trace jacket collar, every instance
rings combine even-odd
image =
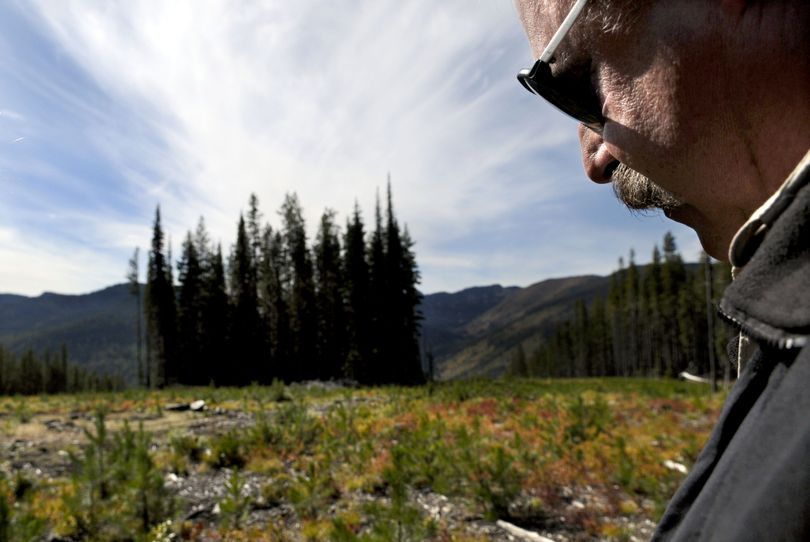
[[[721,313],[739,326],[752,337],[779,347],[796,347],[805,345],[810,337],[810,238],[810,152],[808,152],[782,186],[740,229],[731,244],[730,259],[733,266],[744,269],[727,289],[720,305]]]
[[[810,149],[778,190],[755,211],[733,238],[729,251],[729,260],[733,267],[741,268],[746,265],[762,242],[768,230],[774,222],[790,204],[799,189],[808,182],[808,173],[810,173]]]

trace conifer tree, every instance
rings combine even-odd
[[[205,262],[202,284],[202,323],[201,327],[202,345],[202,360],[200,374],[196,381],[201,384],[207,384],[211,382],[222,384],[229,382],[231,375],[230,359],[228,355],[230,310],[226,286],[224,264],[221,246],[218,244],[215,251],[204,250],[205,258],[201,261]],[[197,244],[199,253],[201,248],[209,245],[199,233],[198,227]]]
[[[674,236],[670,232],[666,232],[663,242],[663,253],[664,259],[661,270],[662,286],[661,312],[664,323],[663,334],[663,347],[662,351],[664,359],[663,373],[674,377],[677,373],[676,369],[682,357],[680,350],[680,342],[679,338],[681,326],[685,324],[679,317],[679,290],[683,287],[686,277],[685,267],[677,248]]]
[[[274,378],[281,378],[288,381],[293,377],[289,363],[290,342],[289,313],[287,302],[289,296],[287,288],[288,284],[287,274],[289,270],[282,236],[280,232],[276,232],[268,225],[264,230],[262,237],[261,254],[259,272],[259,296],[263,327],[263,333],[266,338],[267,354],[268,361],[265,368],[264,381],[269,382]]]
[[[574,364],[573,375],[579,377],[593,374],[591,367],[592,356],[591,341],[592,330],[590,326],[588,312],[585,304],[583,300],[579,299],[575,302],[574,311],[575,355]]]
[[[290,352],[290,366],[293,371],[293,379],[297,380],[317,378],[316,365],[317,316],[316,312],[313,263],[307,244],[307,238],[302,210],[296,194],[287,194],[281,210],[283,222],[283,233],[286,250],[289,260],[289,301],[290,325],[292,342]]]
[[[147,363],[146,374],[147,382],[158,387],[163,387],[170,383],[170,379],[175,376],[175,302],[173,286],[170,281],[171,273],[164,249],[164,236],[161,224],[160,206],[156,210],[147,276],[146,299],[147,344],[152,357]]]
[[[356,202],[352,217],[347,223],[344,239],[344,255],[343,259],[345,283],[346,313],[348,331],[347,366],[346,375],[362,383],[372,382],[369,365],[371,346],[370,347],[369,267],[366,259],[365,236],[364,226],[358,205]]]
[[[318,373],[320,378],[330,379],[344,376],[344,368],[346,356],[346,325],[342,287],[344,281],[342,273],[341,250],[335,219],[335,212],[327,209],[322,216],[314,247],[316,278],[316,299],[318,322],[318,348],[317,357],[320,362]]]
[[[390,177],[387,188],[387,200],[382,263],[381,295],[382,306],[378,316],[380,324],[380,343],[378,347],[378,366],[381,370],[380,379],[384,382],[407,384],[416,384],[424,381],[419,345],[419,331],[421,316],[417,311],[421,301],[421,295],[416,288],[419,281],[419,275],[412,252],[412,242],[407,234],[402,234],[394,213],[390,181]],[[372,267],[372,280],[375,272]]]
[[[371,236],[367,250],[367,256],[369,272],[369,319],[369,345],[367,363],[369,383],[377,384],[385,381],[386,373],[383,364],[388,353],[385,314],[387,309],[386,305],[387,281],[385,256],[384,235],[379,197],[379,194],[376,199],[375,212],[375,226]]]
[[[516,377],[525,377],[529,376],[529,368],[525,352],[522,343],[519,343],[512,355],[508,371],[509,376]]]
[[[19,393],[23,395],[31,395],[44,391],[43,386],[43,371],[41,363],[36,358],[32,350],[28,349],[23,353],[20,363],[18,386]]]
[[[662,297],[661,252],[656,244],[653,249],[651,262],[644,275],[642,293],[644,301],[643,313],[644,323],[642,341],[642,355],[646,361],[644,369],[645,374],[661,374],[663,365],[662,360],[662,344],[661,339],[663,327],[661,307]]]
[[[610,278],[610,288],[608,296],[607,305],[608,314],[610,321],[612,353],[613,365],[610,369],[608,376],[616,376],[620,375],[620,366],[622,365],[624,357],[624,336],[623,332],[626,326],[625,319],[624,302],[625,304],[624,287],[625,282],[624,277],[625,272],[624,265],[624,261],[621,256],[618,261],[618,269]]]
[[[425,379],[425,372],[421,362],[420,342],[422,314],[419,309],[422,303],[423,296],[416,286],[420,283],[420,274],[416,261],[415,253],[413,249],[414,243],[409,233],[407,226],[405,226],[401,238],[401,255],[398,278],[400,286],[397,293],[402,297],[399,330],[401,334],[402,362],[401,383],[413,385],[424,383]]]
[[[190,231],[182,245],[181,256],[177,264],[179,287],[177,309],[178,333],[178,382],[182,384],[198,384],[202,383],[196,374],[195,367],[199,370],[199,363],[202,356],[202,342],[203,302],[202,298],[203,288],[203,272],[202,265],[196,244]]]
[[[638,269],[635,263],[635,253],[632,248],[629,254],[628,263],[625,273],[625,283],[624,287],[625,293],[625,320],[626,326],[623,332],[624,342],[626,346],[621,375],[628,376],[639,374],[639,339],[638,335],[639,317],[639,276]]]
[[[234,378],[232,384],[247,384],[259,378],[261,373],[260,368],[262,353],[257,293],[257,277],[254,265],[253,251],[244,218],[240,215],[237,232],[237,240],[231,257],[230,274],[230,288],[231,302],[233,309],[231,327],[231,351],[234,356],[232,370]]]

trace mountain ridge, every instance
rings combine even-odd
[[[437,378],[446,379],[502,375],[519,345],[529,352],[560,322],[572,315],[574,302],[579,298],[588,303],[596,296],[606,294],[609,278],[593,274],[544,280],[525,287],[492,285],[470,287],[454,292],[441,292],[425,295],[420,308],[423,314],[422,341],[424,349],[434,357]],[[0,344],[16,353],[29,349],[56,352],[65,344],[72,362],[101,373],[119,374],[132,383],[135,378],[135,300],[127,283],[121,283],[86,294],[64,294],[45,292],[36,297],[13,294],[0,294]]]

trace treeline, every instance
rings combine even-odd
[[[29,349],[19,356],[0,345],[0,394],[11,395],[31,395],[45,393],[71,393],[87,391],[115,391],[123,389],[124,383],[122,378],[95,374],[69,362],[67,349],[64,345],[57,356],[47,351],[40,355],[35,354],[33,350]]]
[[[510,363],[509,372],[516,375],[551,377],[610,376],[676,376],[682,371],[709,376],[712,356],[717,360],[716,370],[722,373],[726,364],[725,347],[730,338],[727,326],[721,323],[714,308],[731,278],[729,264],[714,262],[705,255],[699,265],[686,265],[678,252],[674,237],[668,232],[663,239],[663,252],[655,245],[650,264],[640,268],[634,263],[634,254],[631,249],[627,265],[620,258],[618,271],[611,276],[611,284],[607,297],[595,299],[588,307],[581,299],[575,303],[573,318],[557,326],[552,334],[544,339],[535,351],[526,354],[522,346],[517,349]]]
[[[265,222],[256,195],[251,195],[247,214],[239,217],[235,241],[226,260],[220,245],[211,242],[202,217],[194,233],[189,231],[182,243],[174,277],[171,253],[165,240],[159,207],[155,216],[143,306],[145,347],[141,356],[139,324],[138,372],[141,385],[150,388],[172,385],[244,385],[256,382],[319,380],[349,378],[364,384],[415,384],[424,381],[419,345],[421,295],[416,288],[420,278],[407,228],[401,228],[395,216],[389,182],[384,215],[378,197],[373,224],[368,232],[357,205],[341,232],[334,211],[327,209],[322,215],[313,244],[308,242],[302,208],[296,195],[287,195],[278,213],[282,223],[278,229]],[[130,263],[130,283],[137,300],[141,300],[136,253]]]

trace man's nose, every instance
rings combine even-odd
[[[591,180],[597,183],[606,183],[611,181],[611,176],[619,162],[608,150],[604,144],[601,136],[583,125],[580,125],[578,132],[582,154],[583,163],[586,173]]]

